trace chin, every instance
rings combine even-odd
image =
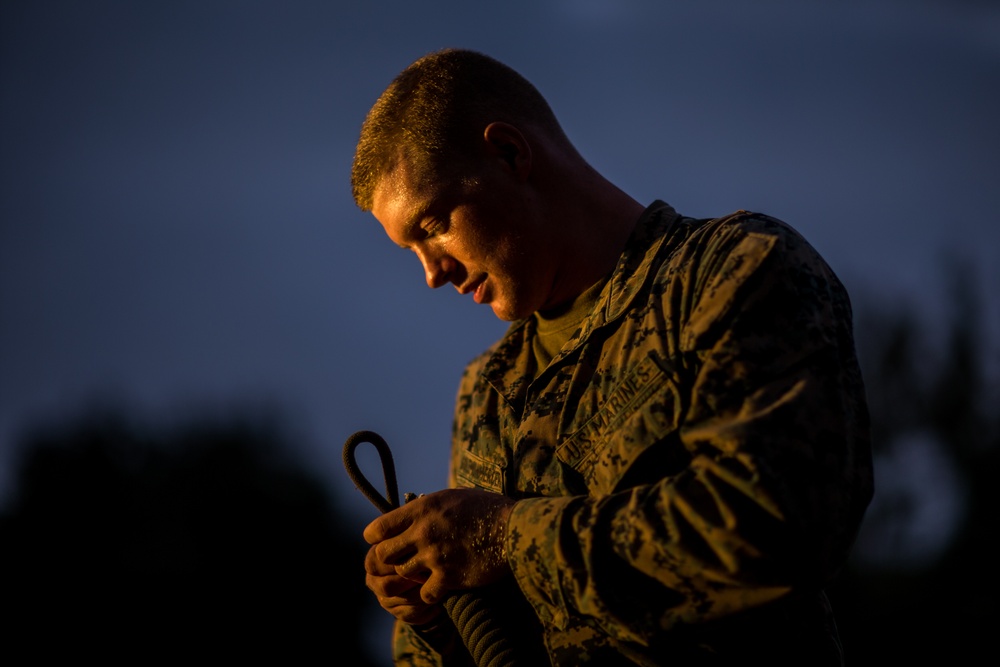
[[[506,303],[495,301],[489,302],[489,304],[495,316],[499,319],[505,321],[513,321],[518,318],[512,316],[512,314]]]
[[[522,318],[520,318],[515,316],[501,309],[493,308],[494,315],[499,319],[503,321],[512,322]]]
[[[502,321],[512,322],[523,319],[531,315],[534,311],[523,307],[519,308],[516,305],[512,306],[508,304],[498,303],[495,302],[490,304],[496,317]]]

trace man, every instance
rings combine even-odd
[[[824,590],[842,567],[873,491],[867,411],[854,349],[849,299],[833,272],[796,232],[773,218],[743,211],[710,221],[683,217],[660,200],[645,207],[595,171],[571,145],[544,99],[531,84],[503,64],[475,52],[447,49],[419,59],[399,75],[377,101],[363,124],[352,172],[354,200],[378,219],[393,242],[416,253],[432,289],[449,283],[512,324],[503,338],[467,367],[458,392],[448,489],[426,495],[376,519],[365,529],[367,585],[397,620],[394,645],[398,665],[470,664],[441,605],[455,591],[511,590],[531,609],[508,627],[515,635],[537,634],[552,665],[750,665],[842,665],[840,642]]]

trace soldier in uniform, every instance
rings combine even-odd
[[[854,347],[850,301],[841,283],[817,252],[789,225],[766,215],[741,210],[712,220],[683,216],[662,200],[642,205],[591,167],[569,141],[542,95],[520,75],[487,55],[449,48],[420,58],[396,77],[371,109],[362,127],[351,175],[357,206],[373,213],[393,242],[416,253],[431,289],[450,284],[511,324],[504,337],[469,364],[460,382],[453,424],[449,488],[422,496],[368,524],[367,585],[396,620],[393,652],[398,665],[470,665],[441,604],[453,592],[504,586],[528,608],[510,632],[536,635],[552,665],[842,665],[844,655],[825,590],[844,564],[873,491],[866,399]]]

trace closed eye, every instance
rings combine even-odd
[[[423,230],[425,239],[438,235],[446,231],[447,227],[443,220],[436,218],[429,218],[426,222],[422,223],[421,228]]]

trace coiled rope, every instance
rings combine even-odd
[[[521,667],[551,664],[542,647],[526,643],[527,637],[517,637],[503,632],[497,616],[506,604],[488,596],[484,588],[474,592],[454,593],[445,599],[442,604],[467,649],[478,667]],[[344,465],[353,483],[383,514],[399,507],[399,496],[394,463],[387,443],[380,435],[371,431],[358,431],[347,439],[343,452]],[[362,473],[356,461],[355,450],[359,444],[366,442],[374,445],[380,457],[385,485],[386,495],[382,496]]]

